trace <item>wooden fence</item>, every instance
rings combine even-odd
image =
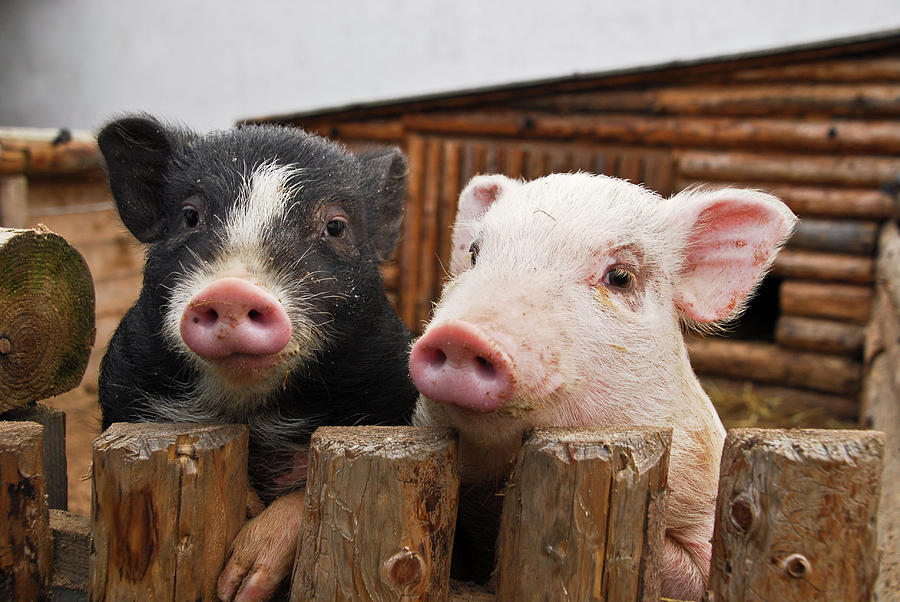
[[[291,600],[658,600],[667,492],[667,468],[671,433],[669,429],[595,430],[536,429],[527,436],[505,499],[499,543],[496,595],[449,579],[458,490],[455,434],[447,429],[402,427],[324,427],[313,435],[303,524],[291,588]],[[48,510],[43,467],[43,427],[31,422],[0,423],[0,515],[6,518],[0,534],[0,593],[7,599],[34,599],[46,591],[54,599],[104,599],[211,600],[229,544],[245,518],[247,431],[242,425],[116,424],[94,443],[93,520]],[[737,429],[729,432],[723,455],[708,600],[778,599],[795,600],[870,600],[878,571],[877,526],[884,434],[871,431]]]

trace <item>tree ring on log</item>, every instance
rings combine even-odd
[[[0,316],[0,339],[7,341],[3,346],[6,352],[0,354],[0,412],[68,391],[78,385],[84,373],[95,336],[94,317],[94,291],[91,275],[82,256],[62,238],[52,233],[33,230],[0,230]]]

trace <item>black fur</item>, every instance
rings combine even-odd
[[[113,121],[97,137],[108,166],[111,187],[123,222],[139,240],[148,243],[142,294],[116,330],[101,367],[99,395],[105,429],[113,422],[179,419],[248,423],[251,428],[251,481],[266,499],[303,484],[275,485],[276,478],[291,470],[294,454],[303,452],[312,432],[318,425],[407,424],[417,395],[407,373],[410,334],[387,301],[377,266],[392,252],[398,240],[407,167],[404,155],[395,149],[353,155],[337,145],[297,129],[268,126],[249,126],[201,136],[140,116]],[[315,309],[309,314],[327,335],[323,351],[286,374],[253,414],[197,406],[189,397],[200,376],[195,365],[166,344],[161,334],[171,287],[178,276],[214,259],[223,250],[222,224],[232,207],[245,178],[259,165],[273,161],[302,167],[302,183],[277,227],[263,233],[264,246],[276,272],[297,275],[289,294],[304,298]],[[339,206],[349,219],[349,235],[338,242],[322,238],[321,208],[325,204]],[[191,197],[200,208],[200,223],[193,230],[183,227],[182,202]]]

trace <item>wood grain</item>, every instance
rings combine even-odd
[[[669,449],[671,445],[671,429],[585,430],[542,428],[532,430],[524,442],[504,502],[498,551],[498,600],[659,600],[659,572],[663,546]]]
[[[877,520],[884,441],[884,434],[868,431],[734,429],[728,433],[724,447],[713,540],[713,555],[709,601],[773,600],[870,600],[878,571]]]
[[[451,544],[453,540],[459,483],[456,461],[456,440],[450,429],[399,427],[322,427],[313,434],[310,449],[307,495],[297,559],[295,563],[291,600],[442,600],[448,597]]]
[[[170,599],[174,600],[215,599],[216,584],[230,544],[244,521],[246,513],[248,433],[246,427],[237,425],[155,424],[147,423],[135,424],[115,423],[95,441],[93,455],[93,551],[90,570],[91,599]]]

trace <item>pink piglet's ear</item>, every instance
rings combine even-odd
[[[775,197],[758,191],[736,189],[690,190],[671,198],[674,220],[686,237],[683,261],[675,292],[675,305],[684,318],[698,322],[712,322],[736,316],[743,309],[744,301],[755,288],[772,264],[779,249],[794,227],[797,219],[789,209]]]
[[[507,191],[513,187],[518,186],[519,182],[502,175],[480,175],[472,178],[463,190],[460,195],[456,217],[453,228],[450,268],[451,274],[455,275],[469,267],[470,263],[466,258],[471,244],[475,238],[474,221],[487,211],[490,206]]]

